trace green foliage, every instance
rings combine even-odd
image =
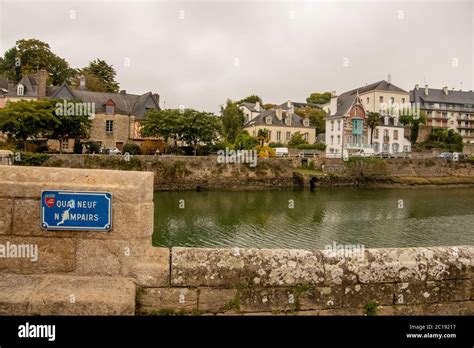
[[[244,130],[239,133],[239,134],[236,138],[234,145],[235,150],[244,150],[242,149],[248,150],[253,149],[257,144],[257,140],[248,133],[248,132]]]
[[[289,142],[288,143],[288,147],[295,148],[303,144],[308,144],[308,143],[300,132],[297,132],[293,134]]]
[[[221,120],[212,113],[201,112],[191,109],[184,110],[183,118],[183,122],[181,130],[181,139],[192,145],[194,149],[194,155],[197,155],[197,147],[199,143],[210,144],[216,140],[221,129]]]
[[[49,44],[36,39],[24,39],[16,41],[15,47],[8,49],[0,60],[0,74],[8,78],[13,81],[18,82],[22,76],[35,73],[41,69],[47,70],[49,74],[49,82],[54,85],[59,85],[65,82],[69,82],[75,73],[74,69],[70,68],[67,61],[53,53],[50,48]],[[20,66],[16,66],[17,61]]]
[[[258,155],[259,158],[274,158],[276,155],[275,150],[272,148],[268,146],[257,146],[256,148]]]
[[[422,143],[418,144],[418,148],[425,149],[431,149],[435,148],[444,150],[452,152],[462,152],[463,148],[463,143],[462,136],[453,130],[449,130],[442,128],[433,128],[432,132],[429,135],[427,141]]]
[[[234,143],[238,134],[240,133],[243,128],[244,123],[245,119],[243,112],[238,107],[237,103],[227,100],[226,107],[221,109],[221,116],[223,134],[228,142]]]
[[[236,103],[239,104],[245,102],[256,104],[254,103],[259,102],[261,106],[262,104],[263,106],[263,102],[262,98],[257,95],[251,95],[247,97],[242,99]]]
[[[86,147],[87,151],[87,153],[92,154],[99,154],[100,152],[100,146],[97,142],[91,141],[87,141],[83,143]]]
[[[311,94],[306,100],[307,103],[318,104],[324,104],[328,103],[331,99],[331,92],[325,92],[321,93],[311,93]]]
[[[274,108],[278,106],[276,104],[268,103],[266,104],[264,104],[263,107],[265,110],[269,110]]]
[[[41,166],[49,157],[49,155],[40,153],[22,152],[20,152],[19,161],[16,160],[16,156],[14,156],[14,165],[27,166]]]
[[[123,146],[122,150],[122,154],[129,153],[127,154],[134,155],[139,155],[141,154],[141,150],[139,145],[135,143],[129,142],[128,142]]]
[[[309,149],[307,150],[311,149],[323,151],[325,151],[326,147],[326,144],[322,143],[317,143],[315,144],[301,144],[297,146],[297,149],[304,150]]]
[[[37,101],[22,100],[15,102],[7,102],[6,106],[0,110],[0,131],[7,134],[16,141],[23,143],[24,149],[26,149],[26,145],[28,138],[46,137],[52,134],[54,129],[61,123],[54,115],[55,106],[51,100],[42,99]]]
[[[263,147],[264,143],[268,142],[269,138],[269,130],[265,128],[258,130],[256,139],[257,139],[259,145]]]
[[[76,138],[74,142],[73,151],[74,154],[82,154],[82,144],[80,140]]]
[[[311,125],[315,127],[318,133],[324,133],[325,131],[325,119],[327,115],[327,114],[324,110],[315,108],[307,107],[303,107],[305,108],[297,108],[295,109],[295,113],[302,117],[307,118],[309,118],[310,122]]]
[[[222,310],[227,311],[233,310],[238,312],[240,309],[240,297],[238,293],[234,298],[231,299],[223,305]]]
[[[368,303],[364,306],[365,311],[366,309],[366,314],[369,316],[375,316],[377,311],[378,305],[376,302],[372,301]]]
[[[87,79],[92,77],[93,79],[96,78],[94,87],[95,90],[103,92],[113,92],[115,93],[119,91],[119,84],[116,80],[116,73],[115,68],[111,65],[107,64],[107,62],[98,58],[89,62],[88,66],[82,69],[79,73],[83,74],[86,78],[86,87],[87,85]]]
[[[272,142],[267,145],[273,148],[282,147],[286,147],[286,145],[282,143],[278,142]]]
[[[380,114],[376,112],[369,112],[368,115],[368,125],[370,128],[371,133],[370,134],[370,143],[372,144],[373,137],[373,133],[375,129],[379,124],[380,120]]]

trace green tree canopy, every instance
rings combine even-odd
[[[300,145],[304,144],[308,144],[308,143],[300,132],[295,132],[291,137],[290,141],[288,142],[288,146],[294,148]]]
[[[234,143],[237,136],[243,128],[244,123],[245,119],[243,112],[238,107],[237,103],[227,100],[226,108],[221,108],[221,117],[224,135],[227,141],[231,143]]]
[[[185,109],[183,116],[183,125],[181,129],[181,139],[192,145],[194,149],[194,155],[197,155],[197,147],[199,143],[203,143],[207,145],[211,144],[216,140],[221,129],[221,125],[220,118],[211,113],[205,112],[201,112],[191,109]]]
[[[324,104],[328,103],[331,99],[331,92],[316,93],[315,91],[315,93],[311,93],[311,94],[306,100],[307,103],[318,104]]]
[[[169,139],[178,140],[182,132],[183,122],[184,122],[183,115],[180,110],[172,109],[159,110],[153,109],[147,112],[144,119],[141,123],[141,135],[145,137],[163,137],[165,144],[165,154],[167,151],[167,144]]]
[[[104,92],[113,92],[115,93],[119,91],[119,84],[116,80],[116,71],[114,67],[110,65],[104,60],[98,58],[90,62],[88,66],[78,72],[86,77],[86,87],[91,88],[90,90]],[[92,79],[92,81],[88,84],[88,79]]]
[[[244,150],[242,149],[248,150],[253,149],[257,144],[257,139],[251,136],[246,130],[243,130],[237,135],[236,140],[234,146],[236,150]]]
[[[376,112],[369,112],[368,115],[368,125],[370,128],[370,143],[372,144],[373,139],[373,135],[375,128],[379,125],[380,121],[380,114]]]
[[[0,74],[17,83],[24,75],[36,73],[38,70],[43,69],[47,70],[49,74],[49,83],[55,85],[59,85],[66,81],[68,84],[75,73],[75,70],[71,68],[66,60],[58,56],[51,51],[49,44],[36,39],[23,39],[17,41],[15,46],[7,50],[2,58],[0,58]]]
[[[242,102],[254,103],[259,102],[261,106],[262,104],[263,106],[263,101],[261,97],[257,95],[251,95],[245,98],[244,98],[237,102],[237,104],[244,103]]]
[[[311,125],[315,127],[318,133],[324,133],[325,131],[325,119],[327,115],[325,111],[321,109],[308,107],[303,107],[305,108],[296,108],[295,111],[296,114],[302,117],[309,118]]]
[[[257,138],[257,140],[261,147],[262,146],[267,142],[270,140],[269,134],[269,130],[265,128],[258,130],[256,140]]]

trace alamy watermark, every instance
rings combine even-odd
[[[63,102],[57,102],[55,105],[55,111],[56,115],[61,116],[86,116],[90,118],[90,119],[94,119],[95,115],[95,103],[83,102],[74,102],[63,100]]]
[[[239,163],[249,163],[250,167],[256,167],[258,158],[257,150],[233,150],[226,147],[225,150],[218,150],[217,153],[218,156],[217,161],[219,163],[228,163],[232,164]]]
[[[365,246],[360,244],[338,244],[334,241],[331,245],[326,245],[324,249],[326,256],[331,257],[341,257],[354,258],[363,259],[365,256]]]
[[[5,244],[0,244],[0,258],[23,258],[30,259],[33,263],[38,261],[38,244],[17,244],[11,243],[7,241]]]

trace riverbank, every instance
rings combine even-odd
[[[440,159],[395,159],[361,158],[345,162],[340,159],[317,158],[303,159],[297,157],[289,158],[281,158],[259,159],[255,168],[245,163],[226,164],[217,162],[217,156],[132,156],[127,160],[121,156],[85,155],[66,155],[51,155],[40,165],[50,167],[123,170],[130,171],[150,171],[154,173],[154,191],[210,190],[259,190],[316,187],[351,186],[386,187],[445,187],[474,186],[474,167],[472,163],[451,162]]]

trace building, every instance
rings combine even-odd
[[[446,87],[439,89],[429,88],[427,84],[424,88],[419,88],[419,85],[415,85],[415,88],[410,93],[410,102],[420,107],[420,111],[426,112],[427,120],[427,126],[437,127],[454,130],[462,136],[464,143],[474,143],[474,92],[470,91],[455,91],[454,89],[450,90]]]
[[[349,153],[368,148],[373,148],[375,153],[386,152],[393,154],[411,151],[411,144],[405,136],[404,127],[400,124],[398,119],[399,115],[398,110],[409,104],[409,93],[387,81],[384,80],[346,92],[338,96],[334,92],[329,108],[332,112],[326,118],[326,128],[325,141],[327,146],[326,151],[327,157],[342,157],[344,149]],[[372,133],[368,123],[369,112],[376,112],[380,114],[380,122]],[[369,138],[373,132],[373,139]]]
[[[294,134],[298,132],[302,135],[307,142],[311,144],[315,143],[316,139],[316,128],[310,125],[309,119],[299,116],[294,112],[295,104],[288,100],[287,102],[268,110],[263,109],[258,102],[256,104],[248,103],[243,103],[238,107],[243,111],[246,121],[243,128],[248,131],[250,135],[257,137],[259,129],[267,129],[269,133],[269,139],[268,143],[272,142],[285,144],[289,142]]]
[[[91,92],[85,89],[85,79],[81,76],[79,89],[73,89],[66,84],[57,87],[47,86],[48,74],[44,69],[35,74],[25,76],[16,84],[8,83],[7,93],[0,94],[0,107],[4,106],[6,101],[29,100],[37,100],[43,98],[50,98],[79,101],[84,104],[84,110],[88,110],[88,116],[93,109],[92,125],[88,141],[93,141],[104,147],[116,147],[120,149],[127,141],[142,141],[140,134],[140,122],[149,109],[159,109],[159,95],[149,92],[141,95],[129,94],[124,91],[117,93]],[[59,145],[64,152],[72,152],[75,139],[67,139],[61,145],[56,141],[48,141],[50,149],[59,151]],[[4,90],[4,82],[0,82],[0,91]]]

